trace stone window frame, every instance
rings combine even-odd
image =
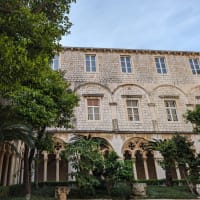
[[[52,60],[51,65],[52,70],[58,71],[60,67],[60,58],[59,54],[56,54]]]
[[[90,122],[98,122],[102,121],[102,96],[94,95],[95,96],[91,95],[92,96],[86,95],[88,96],[84,95],[83,95],[85,98],[86,115],[86,120]],[[99,101],[99,119],[89,119],[88,104],[88,99],[94,99],[92,100],[98,99]]]
[[[120,61],[121,71],[122,73],[131,74],[133,70],[133,64],[131,55],[120,55],[120,58],[119,57]],[[122,60],[120,59],[124,58],[125,58],[125,61],[128,57],[130,60],[130,71],[128,71],[127,60],[125,63],[125,71],[123,71],[122,62]]]
[[[154,59],[155,64],[157,73],[159,74],[166,75],[168,74],[167,64],[166,57],[164,56],[155,56]],[[164,61],[164,67],[162,66],[162,62],[159,60],[163,59]],[[159,62],[156,61],[158,58]]]
[[[138,123],[142,123],[143,121],[141,107],[141,101],[142,95],[122,95],[122,98],[124,98],[124,103],[126,110],[126,118],[128,122]],[[130,120],[129,118],[127,106],[127,100],[137,100],[138,102],[138,107],[139,121],[134,120]]]
[[[193,75],[200,75],[200,65],[199,58],[191,58],[193,57],[189,58],[189,62],[190,68],[191,70]],[[196,60],[196,64],[195,62]]]
[[[175,122],[175,123],[180,121],[177,110],[178,110],[177,101],[174,99],[164,99],[164,103],[166,115],[166,120],[171,123],[171,122]],[[174,103],[175,106],[167,106],[166,102],[167,104],[167,102],[170,103]],[[175,113],[172,112],[175,111]]]
[[[84,56],[84,61],[85,65],[84,63],[85,68],[85,72],[88,73],[96,73],[98,69],[97,68],[97,62],[98,64],[97,59],[97,55],[95,54],[90,53],[86,53]],[[92,62],[91,58],[93,55],[95,58],[94,62],[95,60],[95,71],[91,71],[93,70],[92,67],[91,62]],[[89,70],[87,70],[87,56],[89,56],[90,58],[90,62],[89,60],[90,63]]]

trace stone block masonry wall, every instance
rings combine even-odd
[[[192,128],[191,124],[185,122],[183,115],[188,108],[192,108],[198,101],[200,94],[200,75],[193,74],[189,63],[189,58],[195,58],[200,59],[200,53],[190,52],[179,52],[131,50],[116,49],[80,48],[65,48],[60,55],[60,69],[66,71],[65,78],[71,83],[71,87],[80,95],[80,101],[79,106],[75,110],[77,125],[76,130],[99,130],[110,131],[114,130],[113,121],[117,124],[118,131],[129,131],[150,132],[154,131],[163,132],[191,132]],[[100,103],[101,120],[87,121],[87,104],[85,94],[89,95],[100,94],[104,94],[100,99]],[[129,121],[127,116],[126,99],[127,95],[139,100],[140,122]],[[167,115],[164,100],[174,100],[176,103],[178,121],[172,122],[167,120]],[[85,59],[86,54],[96,55],[96,72],[86,72]],[[132,71],[131,73],[123,73],[121,69],[120,56],[130,56]],[[158,74],[155,63],[155,57],[164,57],[167,71],[167,74]]]

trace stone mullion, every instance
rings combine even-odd
[[[46,152],[44,152],[44,168],[43,181],[46,182],[47,180],[47,174],[48,160],[48,153]]]
[[[5,154],[5,150],[2,150],[0,156],[0,182],[1,184],[2,171],[4,158]]]
[[[145,173],[145,176],[148,181],[149,177],[149,176],[147,162],[147,158],[145,156],[143,159]]]
[[[10,152],[7,152],[5,156],[5,170],[3,176],[3,186],[6,186],[7,184],[8,174],[9,162],[10,156]]]

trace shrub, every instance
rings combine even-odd
[[[126,184],[128,183],[121,182],[116,184],[115,184],[112,190],[111,195],[115,197],[120,197],[120,199],[124,199],[122,198],[128,199],[131,194],[131,189],[130,185]]]
[[[24,186],[22,184],[19,184],[15,185],[9,186],[9,196],[12,196],[19,197],[24,195]]]
[[[9,187],[7,186],[0,186],[0,198],[4,198],[8,196],[9,194]]]

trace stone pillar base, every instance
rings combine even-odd
[[[55,200],[67,200],[67,196],[70,190],[70,188],[65,186],[59,186],[55,188]]]
[[[147,195],[147,184],[145,183],[134,183],[132,187],[132,191],[135,196],[146,197]]]

